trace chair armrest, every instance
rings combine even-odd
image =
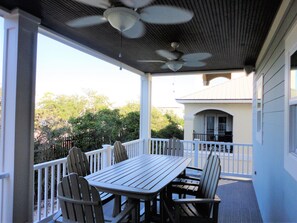
[[[191,176],[184,175],[177,178],[182,180],[183,179],[193,180],[196,181],[200,181],[200,178],[195,177]],[[174,182],[178,182],[180,181],[176,181]]]
[[[196,170],[199,171],[203,171],[203,169],[194,167],[186,167],[186,169]]]
[[[177,185],[186,186],[184,185],[189,186],[198,186],[200,185],[196,183],[184,182],[171,182],[170,185]]]
[[[220,203],[221,201],[219,197],[217,195],[214,199],[206,198],[198,198],[182,199],[173,199],[173,201],[175,204],[179,204],[196,203]]]

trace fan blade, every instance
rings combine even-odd
[[[134,38],[138,38],[144,35],[145,31],[145,29],[144,25],[141,21],[137,21],[133,27],[127,30],[122,33],[125,37],[133,39]]]
[[[111,7],[109,0],[75,0],[78,2],[88,5],[93,6],[99,8],[106,9],[110,7]]]
[[[165,64],[161,66],[161,69],[169,69],[167,65],[168,64]]]
[[[102,16],[98,16],[92,15],[94,16],[89,16],[83,17],[76,19],[68,21],[66,24],[71,27],[78,28],[86,27],[90,26],[97,25],[107,22],[107,20]]]
[[[145,63],[149,62],[147,63],[166,63],[166,61],[158,60],[137,60],[137,62],[141,62]]]
[[[199,61],[186,61],[183,65],[183,66],[190,67],[201,67],[206,65],[206,63]]]
[[[192,19],[193,15],[192,11],[171,6],[155,5],[157,6],[150,6],[143,9],[140,14],[141,18],[144,22],[156,24],[174,24],[183,23],[187,22]]]
[[[210,53],[194,53],[190,54],[186,54],[181,57],[182,60],[187,61],[194,61],[203,60],[208,58],[212,56]]]
[[[123,4],[131,8],[141,8],[149,4],[155,0],[120,0]]]
[[[156,53],[161,56],[169,60],[174,60],[178,59],[176,55],[173,53],[167,50],[156,50]]]

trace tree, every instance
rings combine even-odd
[[[45,161],[45,155],[43,151],[48,150],[50,155],[55,151],[61,150],[64,155],[68,151],[63,144],[67,140],[72,137],[72,130],[73,126],[69,123],[69,119],[78,117],[88,112],[95,112],[101,109],[107,108],[110,106],[107,97],[99,95],[93,91],[87,91],[86,96],[81,96],[73,95],[69,96],[65,95],[57,95],[50,93],[46,93],[36,105],[35,116],[35,129],[34,133],[35,145],[35,161],[38,162],[38,160]]]
[[[85,151],[95,149],[101,148],[102,144],[111,144],[115,141],[121,139],[121,130],[122,125],[120,117],[119,110],[116,109],[112,110],[108,109],[104,109],[94,113],[89,112],[77,118],[72,118],[68,121],[72,124],[72,133],[76,143],[76,145]]]
[[[152,129],[152,137],[157,138],[170,138],[175,137],[181,139],[183,139],[183,127],[182,129],[183,124],[183,120],[175,115],[175,114],[171,112],[167,112],[166,114],[161,117],[168,120],[168,124],[165,124],[167,125],[161,128],[162,129],[156,130]]]
[[[138,111],[132,111],[134,112],[129,112],[127,115],[122,117],[122,137],[121,141],[129,141],[134,140],[139,138],[139,134],[140,118],[140,112]]]
[[[64,156],[68,153],[69,145],[79,147],[85,151],[101,148],[103,144],[112,144],[118,140],[124,142],[134,140],[139,138],[140,113],[140,105],[137,103],[130,103],[118,109],[111,109],[108,100],[105,96],[101,96],[92,91],[88,91],[85,96],[76,96],[56,95],[49,93],[45,94],[36,107],[35,126],[35,142],[36,160],[50,160],[50,156],[57,159],[59,155]],[[161,138],[167,138],[176,137],[182,139],[183,133],[182,127],[183,121],[172,113],[168,113],[164,114],[156,108],[152,108],[152,116],[151,121],[152,133],[152,137]],[[65,140],[67,140],[67,146],[65,146]]]

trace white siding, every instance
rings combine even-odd
[[[265,222],[296,222],[297,216],[297,192],[296,194],[297,183],[284,169],[284,96],[285,58],[285,37],[292,25],[296,21],[297,15],[297,1],[291,1],[293,2],[287,13],[282,23],[276,33],[271,44],[268,49],[263,59],[256,68],[256,74],[254,80],[254,86],[259,76],[263,75],[264,90],[263,91],[263,143],[261,146],[256,139],[256,105],[254,100],[253,107],[253,132],[254,154],[254,169],[255,173],[253,178],[255,190],[263,220]],[[256,93],[254,89],[254,98],[256,97]]]

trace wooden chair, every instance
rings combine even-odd
[[[184,154],[184,149],[183,144],[180,140],[175,138],[171,138],[167,143],[166,141],[165,147],[163,153],[165,155],[179,156],[183,156]]]
[[[90,174],[90,167],[88,159],[86,155],[79,148],[75,147],[74,147],[70,149],[69,154],[67,157],[67,165],[68,173],[77,173],[78,175],[83,177]],[[107,203],[113,199],[114,197],[114,195],[109,193],[104,192],[100,192],[100,197],[103,205]]]
[[[67,176],[63,177],[62,182],[59,183],[58,188],[58,198],[60,203],[62,214],[56,221],[69,222],[77,222],[96,223],[100,223],[105,222],[101,200],[98,192],[95,187],[89,185],[88,181],[83,177],[78,176],[76,173],[72,173]],[[136,203],[129,202],[129,206],[126,206],[125,210],[115,217],[111,222],[121,222],[125,218],[137,207]],[[134,218],[138,219],[137,218],[137,211],[134,211]]]
[[[128,159],[128,155],[124,145],[119,141],[116,141],[114,144],[114,155],[115,163],[118,163]],[[114,201],[115,207],[113,211],[113,216],[114,216],[118,213],[119,213],[122,208],[123,207],[124,207],[127,202],[125,199],[123,203],[122,200],[121,196],[116,195],[115,198],[115,203]]]
[[[177,199],[173,199],[169,196],[165,196],[162,203],[165,211],[163,218],[164,221],[167,220],[167,216],[171,222],[185,222],[189,223],[194,222],[218,222],[218,211],[220,200],[216,195],[216,192],[220,176],[221,169],[219,156],[215,155],[211,155],[208,160],[207,164],[203,170],[198,189],[195,194],[195,198]]]
[[[197,193],[199,186],[201,175],[204,169],[207,167],[209,158],[211,157],[214,150],[215,149],[211,149],[209,154],[204,165],[204,168],[202,169],[194,167],[187,167],[185,173],[180,175],[179,177],[175,179],[172,183],[169,191],[172,193],[176,193],[179,194],[179,198],[185,197],[187,195],[194,195]],[[195,173],[188,174],[187,175],[188,170]]]
[[[114,144],[114,153],[115,163],[118,163],[128,159],[128,157],[127,150],[126,150],[124,145],[121,145],[123,144],[119,141],[116,141]]]

